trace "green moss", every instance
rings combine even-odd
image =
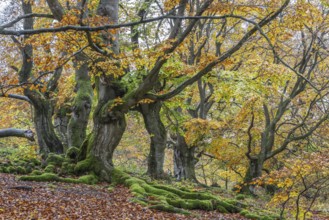
[[[131,178],[126,179],[124,182],[125,185],[130,186],[134,184],[143,184],[146,182],[142,180],[134,177],[129,177]]]
[[[244,208],[248,206],[248,205],[240,201],[233,199],[224,199],[226,200],[222,200],[232,205],[236,206],[240,208]]]
[[[88,152],[90,152],[92,144],[94,141],[94,136],[95,136],[93,132],[92,132],[88,134],[86,138],[83,142],[79,150],[79,153],[77,159],[79,161],[86,159],[87,157]]]
[[[194,209],[198,209],[207,210],[209,211],[214,209],[213,206],[212,202],[209,200],[195,200],[185,199],[187,200],[181,199],[168,199],[167,202],[171,205],[178,208],[189,209],[189,210]]]
[[[42,175],[40,174],[44,173],[39,170],[33,170],[31,173],[31,175]]]
[[[251,219],[256,220],[260,220],[261,218],[261,217],[255,214],[249,213],[245,215],[245,217]]]
[[[239,213],[241,210],[242,209],[229,203],[225,201],[219,200],[217,200],[215,201],[216,205],[219,205],[223,207],[231,213]]]
[[[148,206],[148,203],[137,198],[132,198],[131,201],[132,202],[139,204],[143,206]]]
[[[173,193],[184,199],[191,199],[208,200],[217,200],[218,198],[214,196],[210,195],[206,193],[190,192],[183,191],[175,188],[163,185],[155,185],[153,186],[159,189],[162,189]]]
[[[47,164],[54,164],[56,166],[62,166],[60,165],[64,162],[65,158],[61,155],[58,155],[53,153],[49,153],[49,154],[46,160]]]
[[[114,169],[112,172],[112,182],[115,184],[124,184],[127,179],[131,178],[128,174],[119,169]]]
[[[61,174],[73,174],[74,172],[75,164],[73,164],[69,162],[63,162],[61,168]]]
[[[87,172],[91,171],[94,164],[93,165],[94,161],[90,158],[83,160],[77,163],[77,164],[74,169],[74,172],[77,174],[87,173]]]
[[[44,169],[44,172],[49,173],[54,173],[55,171],[55,166],[52,164],[47,165]]]
[[[31,158],[29,161],[35,165],[33,166],[40,166],[41,165],[41,161],[36,158]]]
[[[90,81],[91,80],[83,80],[81,79],[77,81],[77,85],[79,86],[79,89],[74,101],[73,105],[79,105],[83,101],[90,101],[92,99],[93,91]]]
[[[17,166],[19,167],[16,167],[16,173],[19,174],[26,174],[27,173],[26,169],[21,166]]]
[[[178,209],[178,211],[182,209],[193,209],[212,210],[216,209],[223,213],[236,213],[240,211],[240,207],[235,206],[235,204],[239,205],[239,202],[236,200],[223,200],[218,197],[211,195],[206,192],[191,192],[185,191],[168,186],[154,184],[150,184],[143,180],[139,178],[129,176],[128,174],[120,170],[114,169],[112,179],[117,183],[123,184],[129,187],[135,197],[137,197],[140,199],[144,199],[148,204],[152,204],[154,208],[159,208],[160,210],[169,211],[173,209]]]
[[[227,209],[226,209],[222,206],[221,205],[217,205],[216,207],[216,211],[217,210],[221,213],[229,213]]]
[[[80,183],[89,184],[91,185],[94,184],[98,183],[98,178],[93,174],[88,174],[90,175],[85,175],[80,177],[78,180]]]
[[[57,181],[60,182],[70,183],[78,184],[81,182],[77,179],[71,178],[61,178]]]
[[[73,160],[77,160],[78,156],[80,152],[79,148],[75,147],[70,147],[66,152],[66,157],[71,159]]]
[[[60,179],[56,174],[52,173],[44,173],[40,175],[21,176],[19,179],[19,180],[26,181],[36,181],[40,182],[53,181],[59,181]]]
[[[141,194],[142,195],[146,193],[145,189],[142,187],[137,183],[134,183],[136,184],[132,184],[130,187],[130,190],[135,193]]]
[[[13,166],[9,166],[7,169],[8,173],[16,173],[16,168]]]
[[[149,185],[150,184],[145,183],[141,185],[145,190],[145,191],[151,195],[156,194],[156,195],[165,196],[167,198],[176,199],[180,197],[175,194],[165,190],[159,189]]]

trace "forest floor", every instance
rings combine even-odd
[[[70,219],[79,219],[86,220],[91,219],[96,220],[100,219],[104,220],[111,219],[145,219],[149,220],[158,219],[203,219],[242,220],[247,219],[238,214],[222,214],[216,211],[211,211],[193,210],[189,216],[152,210],[135,203],[130,202],[131,195],[127,187],[117,186],[111,191],[108,190],[108,184],[98,184],[93,186],[82,184],[74,184],[54,182],[40,182],[18,181],[15,175],[0,173],[0,219],[12,220],[16,219],[23,220],[27,219],[29,220],[54,219],[59,220]]]

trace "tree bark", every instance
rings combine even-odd
[[[174,146],[174,175],[177,180],[187,180],[197,181],[195,172],[195,168],[196,160],[194,156],[195,151],[195,147],[191,146],[190,148],[187,144],[184,137],[182,135],[178,134],[176,143]]]
[[[74,63],[76,72],[76,89],[77,93],[73,103],[72,112],[71,118],[69,122],[67,131],[68,141],[68,147],[80,147],[86,137],[86,132],[90,113],[92,104],[93,91],[88,73],[89,72],[88,68],[88,64],[84,55],[81,54],[76,56],[77,61]]]
[[[7,128],[9,129],[0,129],[0,138],[9,137],[21,137],[26,138],[31,141],[35,141],[34,136],[34,135],[33,131],[29,130],[16,129],[12,128]]]
[[[93,119],[94,124],[94,128],[90,142],[87,151],[87,158],[93,167],[92,168],[95,173],[103,180],[111,182],[111,176],[113,168],[113,162],[112,160],[114,151],[121,139],[126,127],[125,114],[120,108],[112,107],[115,103],[115,99],[122,97],[124,94],[120,84],[116,82],[114,78],[111,75],[107,76],[103,75],[95,79],[98,95],[98,103],[96,107]],[[116,23],[118,22],[119,0],[100,0],[97,12],[98,15],[108,17],[111,22]],[[119,53],[119,44],[117,33],[115,36],[104,34],[102,36],[105,45],[110,45],[109,47],[115,55]]]
[[[63,153],[63,146],[61,142],[56,135],[53,127],[52,120],[52,115],[53,111],[51,102],[45,95],[38,91],[33,91],[28,88],[24,88],[24,93],[31,101],[34,108],[34,119],[35,127],[38,139],[38,143],[40,148],[40,152],[45,156],[50,152]],[[25,44],[21,49],[22,60],[22,64],[21,68],[19,72],[19,82],[22,84],[27,83],[31,77],[32,70],[33,66],[33,47],[29,44]],[[30,2],[22,1],[22,7],[24,14],[32,14],[32,7]],[[23,24],[24,30],[33,29],[33,18],[25,18]],[[28,40],[28,36],[24,36],[24,40]]]
[[[34,122],[39,144],[40,152],[46,156],[48,153],[52,152],[60,154],[63,153],[63,146],[61,142],[57,136],[56,136],[52,122],[52,111],[51,102],[50,104],[48,100],[42,100],[40,99],[38,103],[34,103]]]
[[[140,107],[140,111],[143,115],[145,126],[150,136],[151,142],[150,147],[150,151],[148,157],[148,168],[147,173],[153,178],[163,178],[164,176],[163,166],[164,162],[166,143],[167,140],[166,135],[166,130],[161,120],[160,116],[160,112],[162,103],[158,101],[147,104],[142,104]]]
[[[103,123],[100,116],[96,116],[94,120],[94,129],[93,134],[94,136],[91,150],[90,155],[92,159],[95,163],[94,170],[101,179],[106,181],[111,182],[111,174],[114,168],[113,163],[113,153],[119,143],[126,128],[126,124],[125,115],[117,111],[116,117],[110,119],[110,121]]]
[[[57,134],[59,138],[62,143],[64,148],[67,149],[68,145],[68,140],[67,131],[68,125],[70,118],[69,113],[70,111],[68,107],[66,106],[61,106],[59,110],[55,113],[54,119],[54,123],[55,131]]]

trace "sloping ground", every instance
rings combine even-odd
[[[0,173],[0,219],[55,219],[81,219],[85,220],[92,219],[148,219],[225,219],[231,220],[236,219],[247,219],[237,214],[222,214],[215,211],[210,211],[192,210],[190,216],[179,214],[163,212],[146,208],[138,204],[130,202],[131,194],[127,188],[122,186],[117,186],[110,192],[107,184],[100,184],[92,186],[81,184],[75,184],[52,182],[40,182],[18,181],[14,175]]]

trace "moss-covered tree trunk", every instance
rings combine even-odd
[[[69,122],[67,131],[68,137],[68,147],[80,147],[86,137],[86,133],[88,122],[89,117],[91,109],[92,103],[93,90],[91,85],[90,78],[88,72],[88,64],[86,61],[87,58],[82,54],[76,55],[76,61],[74,62],[76,81],[76,96],[73,103],[72,110],[71,118]]]
[[[150,146],[150,151],[148,157],[148,168],[147,172],[151,177],[156,178],[162,178],[164,175],[163,167],[165,154],[166,142],[167,141],[166,134],[166,130],[161,120],[160,116],[160,112],[162,104],[158,101],[156,102],[147,104],[143,104],[140,106],[140,110],[143,116],[144,120],[145,126],[150,136],[151,143]]]
[[[174,174],[176,179],[179,180],[184,180],[189,179],[187,180],[197,181],[195,173],[195,168],[196,160],[194,156],[195,151],[195,147],[189,147],[186,142],[184,137],[182,135],[178,134],[176,143],[174,146]]]
[[[96,78],[97,100],[97,105],[93,117],[94,127],[92,133],[88,138],[88,142],[82,146],[81,152],[79,158],[86,159],[79,162],[75,169],[77,172],[84,171],[88,171],[92,170],[102,180],[111,182],[111,176],[113,169],[113,153],[121,139],[126,127],[125,114],[128,110],[122,110],[117,102],[119,100],[124,96],[125,92],[120,83],[112,76],[116,73],[109,72],[108,75],[103,74]],[[111,23],[118,23],[118,14],[119,4],[118,0],[100,0],[97,12],[98,15],[108,17]],[[109,49],[115,54],[119,54],[118,35],[109,33],[101,35],[105,45],[108,45]],[[110,58],[115,61],[114,57]],[[117,63],[118,67],[121,64]]]

